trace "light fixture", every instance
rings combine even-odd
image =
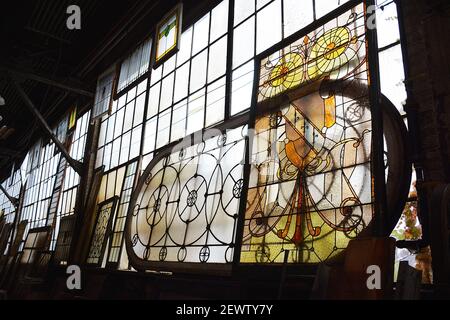
[[[5,100],[1,95],[0,97],[0,106],[4,106],[5,104]]]

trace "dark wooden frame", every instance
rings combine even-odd
[[[23,255],[25,250],[36,251],[37,253],[38,258],[30,263],[32,264],[39,260],[39,254],[42,252],[47,250],[49,245],[49,242],[52,230],[51,226],[44,226],[46,227],[42,227],[30,229],[24,242],[24,245],[21,252],[20,263],[23,264],[30,264],[29,260],[26,262],[22,262]],[[43,244],[39,247],[36,246],[36,242],[34,242],[32,247],[25,247],[26,244],[31,234],[37,234],[38,238],[40,233],[44,233],[45,236],[46,234],[46,239],[45,239]]]
[[[68,262],[69,258],[70,250],[71,243],[72,245],[73,237],[74,227],[76,219],[75,215],[71,215],[67,216],[61,217],[60,221],[60,225],[58,235],[56,241],[52,262],[57,265],[60,265],[62,261],[64,261]],[[57,260],[57,256],[63,254],[62,249],[62,239],[63,235],[61,231],[63,224],[67,224],[69,227],[70,231],[66,231],[70,234],[69,239],[66,239],[67,243],[68,244],[64,243],[64,245],[67,245],[67,250],[66,254],[67,254],[66,260]]]
[[[91,116],[91,123],[97,119],[101,119],[104,115],[109,114],[111,113],[113,101],[113,98],[116,91],[117,83],[117,65],[116,65],[112,67],[111,67],[106,70],[97,78],[96,87],[96,89],[101,78],[102,79],[108,77],[106,76],[112,75],[112,83],[109,102],[108,109],[97,115],[94,115],[95,107],[95,102],[97,95],[97,91],[95,94]]]

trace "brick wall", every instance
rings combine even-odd
[[[415,125],[411,123],[416,130],[416,134],[413,143],[417,143],[418,163],[423,167],[424,181],[450,182],[450,2],[446,0],[400,0],[402,7],[402,15],[406,44],[408,73],[406,82],[409,94],[409,98],[406,109],[411,115],[415,114],[417,120]]]

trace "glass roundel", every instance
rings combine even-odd
[[[150,265],[155,262],[230,263],[233,258],[239,206],[243,184],[243,157],[245,153],[245,142],[243,136],[246,132],[245,128],[238,128],[186,148],[177,148],[159,160],[154,160],[145,171],[135,192],[136,196],[132,201],[132,211],[128,224],[128,242],[130,259],[140,265]]]

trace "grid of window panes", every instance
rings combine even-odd
[[[379,57],[380,69],[381,91],[396,107],[405,120],[406,124],[406,115],[403,106],[406,101],[407,95],[404,81],[405,79],[404,64],[400,39],[400,35],[397,8],[396,3],[392,0],[377,0],[377,25],[378,35]]]
[[[126,170],[121,194],[118,206],[117,212],[115,214],[112,227],[112,234],[110,240],[108,256],[108,263],[112,263],[115,264],[119,262],[121,251],[124,252],[123,247],[124,245],[123,236],[128,209],[128,206],[130,201],[134,184],[136,172],[137,172],[137,162],[134,162],[128,165]]]
[[[128,165],[122,165],[114,169],[109,171],[103,175],[101,184],[99,190],[97,200],[97,205],[102,203],[115,197],[121,197],[123,190],[127,174],[127,168],[133,167],[133,163]],[[108,245],[103,256],[101,257],[102,261],[102,267],[106,266],[109,244],[111,237],[104,238],[104,240]],[[110,219],[112,219],[116,212],[112,212]]]
[[[129,184],[132,178],[129,174],[130,162],[141,154],[145,155],[141,167],[145,169],[153,155],[154,151],[205,127],[212,126],[225,119],[226,73],[231,72],[231,116],[246,111],[250,106],[254,75],[253,65],[255,56],[348,1],[330,0],[224,0],[182,33],[179,52],[151,73],[150,77],[131,88],[128,87],[148,70],[149,59],[145,59],[151,40],[145,42],[122,63],[118,89],[127,92],[112,103],[111,114],[102,117],[96,168],[104,165],[106,171],[99,194],[99,202],[123,194],[119,204],[127,205],[131,191]],[[395,4],[392,0],[378,0],[379,47],[382,91],[404,115],[402,104],[406,96],[403,83],[404,75]],[[29,164],[25,165],[28,179],[22,219],[30,219],[30,228],[41,226],[45,223],[59,157],[51,143],[42,148],[40,141],[29,153]],[[58,209],[58,217],[73,214],[79,178],[73,169],[67,167],[63,190]],[[70,155],[78,160],[82,159],[90,116],[89,112],[78,120]],[[96,109],[93,113],[92,118],[106,111],[110,101],[113,73],[109,73],[98,85]],[[231,69],[227,69],[227,53],[229,48],[228,19],[230,1],[234,1],[232,14],[233,44],[231,62]],[[120,238],[124,228],[118,221],[127,210],[118,208],[114,230],[115,236]],[[113,240],[111,254],[121,247]],[[4,198],[0,197],[1,208],[7,204]],[[53,234],[57,235],[58,226]]]
[[[42,147],[40,157],[33,157],[31,166],[32,168],[28,178],[24,198],[24,205],[21,216],[23,220],[29,220],[29,228],[35,228],[45,226],[47,217],[48,209],[53,191],[54,184],[56,176],[57,168],[60,157],[60,153],[56,153],[55,147],[54,143],[51,142]],[[41,144],[39,141],[37,145]]]
[[[142,132],[142,125],[145,109],[147,78],[140,83],[132,88],[118,99],[113,101],[111,114],[103,116],[100,131],[96,167],[105,166],[105,171],[108,171],[119,166],[140,155]]]
[[[60,219],[65,216],[71,215],[74,213],[76,197],[80,180],[80,176],[75,171],[72,167],[68,166],[66,168],[62,193],[59,200],[55,229],[52,235],[51,250],[55,249],[56,241],[58,235]],[[90,111],[79,118],[76,123],[76,127],[74,132],[70,149],[70,156],[75,159],[81,161],[83,160],[90,117]]]
[[[330,0],[305,0],[301,1],[295,0],[234,0],[234,14],[232,81],[231,115],[233,115],[248,109],[251,103],[254,73],[254,57],[268,49],[282,40],[338,7],[348,1]]]
[[[117,91],[118,93],[124,89],[131,84],[148,71],[150,62],[150,58],[152,42],[151,38],[145,41],[134,50],[132,54],[123,61],[121,65],[119,78],[118,83]]]
[[[7,191],[10,196],[13,197],[18,198],[19,196],[21,184],[21,174],[20,170],[17,170],[8,178],[2,183],[3,188]],[[0,191],[0,209],[3,213],[4,218],[6,223],[12,223],[14,220],[15,209],[13,205],[3,192]]]
[[[2,183],[3,188],[6,190],[11,197],[18,198],[20,193],[21,183],[21,174],[20,169],[16,171],[8,178]],[[0,213],[0,217],[3,215],[4,220],[5,224],[14,222],[16,210],[15,210],[14,206],[4,193],[0,191],[0,210],[3,213]],[[6,248],[7,251],[12,241],[12,233],[8,240],[8,245]],[[0,252],[0,255],[4,253]]]
[[[228,0],[224,0],[181,34],[180,51],[162,65],[152,72],[146,118],[145,140],[143,153],[146,155],[166,145],[171,142],[176,141],[192,133],[222,121],[225,115],[225,99],[226,83],[225,76],[227,63],[228,31]]]

